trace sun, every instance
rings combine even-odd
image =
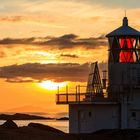
[[[67,85],[67,82],[54,82],[50,80],[46,80],[48,81],[43,81],[40,83],[38,83],[39,86],[45,89],[50,90],[57,90],[58,88],[59,86],[59,88],[63,87]]]

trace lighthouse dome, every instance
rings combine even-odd
[[[120,27],[116,29],[110,33],[106,35],[106,37],[121,36],[140,36],[140,32],[136,30],[128,25],[128,21],[127,17],[124,17],[123,20],[123,25]]]

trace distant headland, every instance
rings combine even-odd
[[[66,117],[59,118],[45,117],[36,115],[32,115],[19,113],[16,113],[11,115],[9,114],[0,114],[0,120],[56,120],[54,119],[59,120],[67,120],[70,118]]]

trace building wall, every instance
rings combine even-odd
[[[140,89],[136,89],[138,90],[134,90],[133,93],[131,104],[130,103],[128,109],[129,107],[129,127],[132,128],[136,128],[134,129],[140,128]]]
[[[130,63],[112,63],[110,64],[109,65],[109,80],[108,78],[109,82],[110,92],[122,92],[124,91],[123,86],[127,85],[131,86],[129,85],[140,85],[140,67],[139,63],[132,64]]]
[[[140,128],[140,64],[138,63],[110,63],[109,66],[109,83],[108,94],[109,98],[116,98],[120,100],[117,100],[121,102],[121,128],[136,128],[134,129]]]
[[[69,107],[69,119],[70,117],[69,124],[69,129],[70,133],[88,133],[96,131],[102,129],[110,129],[119,128],[120,126],[119,121],[120,123],[119,112],[119,106],[117,105],[110,105],[102,104],[104,105],[83,104],[70,104]]]
[[[108,71],[109,69],[108,76],[109,77],[108,96],[110,98],[114,98],[123,100],[123,97],[121,97],[122,95],[125,96],[129,96],[127,97],[131,98],[131,94],[134,89],[132,88],[135,87],[140,87],[139,84],[140,86],[140,67],[139,63],[111,63],[110,62],[109,67]],[[129,100],[131,100],[130,98]],[[125,95],[126,94],[128,95]]]

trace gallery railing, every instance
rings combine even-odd
[[[74,93],[74,91],[72,92],[68,90],[68,87],[66,87],[66,91],[62,93],[62,92],[59,91],[59,87],[58,89],[58,93],[56,95],[56,103],[59,104],[64,104],[77,103],[75,104],[82,103],[90,103],[97,102],[116,101],[113,99],[106,98],[106,96],[101,96],[103,97],[97,96],[95,96],[94,93],[89,93],[85,90],[87,90],[87,87],[85,86],[76,86],[76,90]]]
[[[76,86],[76,87],[75,91],[70,91],[68,90],[68,86],[66,86],[66,89],[64,93],[61,92],[61,94],[59,88],[58,89],[58,93],[56,95],[56,103],[59,104],[66,104],[75,102],[79,103],[77,102],[83,102],[85,100],[86,94],[86,86]]]

